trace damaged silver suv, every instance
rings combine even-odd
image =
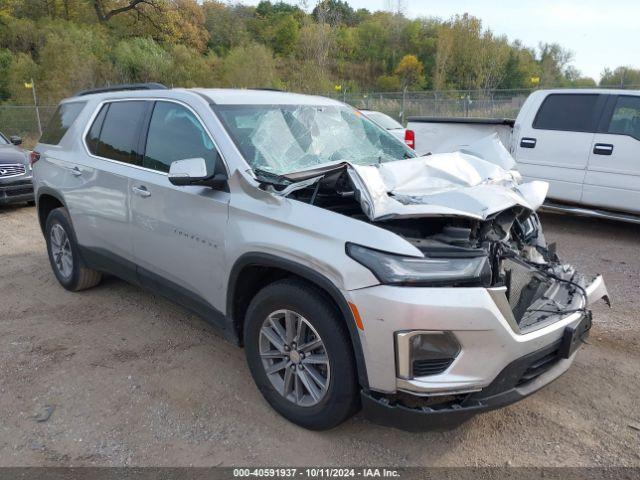
[[[478,413],[515,402],[546,385],[568,369],[593,320],[587,305],[608,295],[602,278],[587,279],[559,260],[552,245],[546,244],[536,212],[548,189],[544,182],[522,183],[510,156],[495,137],[488,137],[460,152],[417,157],[413,150],[346,104],[320,97],[259,90],[168,89],[156,84],[114,87],[84,92],[62,102],[32,157],[38,213],[53,272],[63,287],[74,292],[97,285],[103,274],[115,275],[179,302],[223,330],[227,338],[243,347],[255,383],[269,404],[289,421],[313,430],[335,427],[361,408],[375,422],[412,430],[454,426]]]

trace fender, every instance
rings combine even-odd
[[[44,223],[47,219],[40,218],[40,197],[44,195],[50,196],[58,200],[66,209],[66,203],[60,193],[52,188],[47,186],[41,186],[37,189],[36,202],[36,211],[38,212],[38,216],[41,229],[44,235]]]
[[[257,266],[277,268],[291,273],[303,278],[321,289],[330,296],[338,307],[347,325],[353,349],[360,385],[368,391],[368,379],[362,346],[354,317],[343,295],[333,282],[318,272],[306,266],[293,261],[269,254],[257,252],[240,255],[234,264],[229,275],[226,306],[227,331],[238,331],[233,310],[234,299],[238,277],[243,268],[250,266]]]

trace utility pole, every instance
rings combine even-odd
[[[36,92],[35,85],[33,78],[31,78],[30,84],[25,84],[26,87],[30,86],[32,90],[33,97],[38,127],[39,135],[42,135],[42,128],[38,105]]]

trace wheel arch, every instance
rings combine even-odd
[[[56,208],[62,207],[66,207],[66,205],[59,193],[52,189],[47,187],[40,187],[36,198],[38,218],[41,230],[44,233],[47,218],[50,212]]]
[[[256,252],[244,254],[236,260],[229,275],[226,306],[227,330],[234,333],[234,337],[241,343],[246,310],[249,302],[255,293],[268,284],[283,278],[297,277],[311,284],[320,290],[340,313],[346,324],[351,342],[355,359],[359,382],[363,388],[368,389],[368,380],[365,361],[361,343],[355,320],[346,300],[338,288],[325,276],[310,268],[294,261],[269,254]]]

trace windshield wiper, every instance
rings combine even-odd
[[[257,168],[253,168],[254,173],[255,173],[257,178],[263,183],[285,187],[291,184],[292,182],[283,176],[278,174]]]

